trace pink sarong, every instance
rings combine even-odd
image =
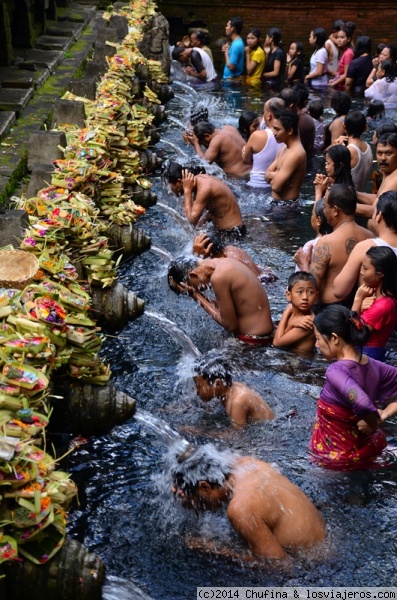
[[[370,436],[360,433],[357,427],[358,420],[351,411],[340,406],[327,403],[320,398],[317,405],[317,417],[309,447],[312,460],[324,468],[339,470],[347,470],[364,469],[372,464],[374,459],[380,455],[387,444],[386,435],[380,429]]]

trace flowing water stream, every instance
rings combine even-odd
[[[324,471],[308,461],[307,446],[315,417],[315,407],[327,364],[320,356],[309,360],[275,348],[245,348],[223,331],[191,298],[174,294],[167,288],[167,269],[170,257],[191,250],[194,231],[182,215],[177,199],[166,190],[159,173],[153,179],[159,203],[147,211],[137,224],[152,237],[152,249],[121,267],[121,281],[146,301],[145,313],[104,344],[104,355],[111,365],[114,385],[137,399],[137,415],[105,436],[93,438],[70,458],[67,467],[79,487],[80,504],[70,515],[69,533],[106,562],[108,577],[102,597],[107,600],[127,600],[149,596],[156,600],[195,599],[197,586],[397,586],[395,521],[397,517],[396,499],[397,469],[370,472],[338,473]],[[267,563],[249,564],[188,549],[185,535],[199,535],[241,547],[223,513],[197,515],[180,507],[171,495],[166,456],[171,446],[212,442],[216,447],[252,455],[272,463],[307,494],[326,519],[328,536],[314,557],[303,553],[284,568]],[[241,246],[259,263],[271,266],[280,278],[267,286],[274,322],[280,318],[286,303],[284,292],[288,276],[294,270],[292,255],[303,242],[313,237],[309,221],[313,190],[311,182],[316,168],[323,168],[320,157],[307,177],[299,209],[277,210],[263,197],[249,189],[244,182],[229,181],[239,200],[249,233]],[[205,405],[195,395],[191,371],[196,356],[213,349],[228,357],[233,366],[235,380],[243,381],[263,395],[277,415],[274,421],[250,425],[242,430],[232,430],[218,400]],[[174,82],[178,94],[166,107],[174,117],[161,126],[163,144],[156,149],[166,159],[181,160],[181,151],[192,158],[192,149],[181,142],[181,129],[188,120],[189,107],[205,103],[216,126],[237,121],[242,109],[262,110],[263,101],[233,87],[200,95],[182,82]],[[397,341],[393,339],[387,360],[397,366]],[[390,422],[385,428],[392,442],[397,436],[397,426]]]

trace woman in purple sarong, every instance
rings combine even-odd
[[[380,422],[397,412],[397,368],[385,364],[368,357],[359,350],[365,343],[369,334],[364,322],[358,315],[339,305],[332,305],[320,312],[314,319],[314,328],[316,339],[316,346],[326,359],[336,361],[327,368],[326,380],[317,405],[317,417],[309,448],[312,460],[324,468],[343,470],[364,469],[371,465],[387,445],[386,436],[379,428]],[[385,410],[378,411],[378,407],[383,408],[387,405]]]

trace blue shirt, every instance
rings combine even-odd
[[[225,79],[238,76],[243,75],[244,71],[245,64],[245,60],[244,43],[241,37],[233,41],[230,46],[229,51],[229,63],[235,65],[235,69],[232,71],[225,65],[223,74],[223,78]]]

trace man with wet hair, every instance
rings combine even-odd
[[[376,237],[367,239],[358,243],[353,249],[345,265],[340,273],[335,279],[333,283],[334,295],[342,301],[354,290],[356,283],[361,286],[360,272],[362,261],[368,249],[377,246],[385,246],[389,247],[397,254],[397,192],[393,190],[382,193],[375,202],[371,222],[371,229],[376,233]],[[375,301],[375,297],[370,299],[371,304]]]
[[[288,556],[286,550],[294,551],[299,548],[310,548],[323,540],[326,534],[324,521],[321,515],[305,494],[295,485],[265,462],[251,457],[218,451],[212,444],[197,447],[191,446],[174,459],[171,466],[172,490],[176,498],[180,499],[184,507],[214,511],[224,506],[230,523],[240,538],[248,547],[254,556],[275,559],[284,559]],[[195,541],[194,547],[209,550],[213,549],[209,543]],[[236,556],[236,552],[232,550],[222,549],[220,553]],[[253,560],[252,555],[239,555],[239,559]]]
[[[203,121],[196,124],[193,128],[193,132],[184,132],[183,137],[184,141],[191,144],[199,157],[211,163],[215,162],[225,173],[238,177],[242,177],[250,172],[250,167],[244,164],[242,157],[242,150],[246,142],[236,128],[230,125],[225,125],[221,128],[216,128],[212,123]],[[205,152],[202,150],[201,146],[205,147]]]
[[[273,328],[268,297],[259,280],[247,266],[237,260],[230,258],[208,259],[192,261],[183,257],[179,257],[171,262],[168,272],[168,282],[171,289],[177,293],[187,293],[219,324],[245,344],[258,346],[271,344]],[[201,291],[210,287],[214,290],[215,296],[215,301],[206,297]]]
[[[300,142],[298,130],[298,115],[289,109],[282,109],[276,113],[272,126],[272,130],[276,140],[279,143],[284,143],[285,147],[280,150],[275,159],[265,172],[265,179],[271,186],[271,194],[274,199],[280,201],[295,201],[299,198],[301,187],[303,183],[306,171],[307,157],[305,150]]]
[[[173,192],[178,196],[183,195],[184,203],[184,211],[187,218],[193,226],[201,226],[207,221],[211,221],[219,235],[225,238],[238,239],[246,235],[246,227],[243,220],[237,199],[227,184],[218,178],[205,174],[205,170],[199,167],[185,167],[175,162],[170,162],[164,173],[164,177],[169,183]]]
[[[382,174],[382,182],[376,194],[361,192],[356,193],[358,201],[356,213],[364,216],[370,219],[373,213],[373,209],[375,201],[380,195],[387,191],[392,191],[397,189],[397,133],[388,133],[380,136],[376,146],[376,156],[380,173]]]
[[[172,52],[172,58],[184,66],[184,70],[187,75],[201,82],[209,82],[217,80],[217,75],[213,63],[207,53],[200,48],[196,47],[175,46]]]
[[[337,303],[341,300],[334,295],[333,282],[342,270],[356,244],[374,236],[368,229],[358,225],[355,221],[355,211],[357,202],[355,190],[347,184],[334,184],[327,190],[324,200],[324,214],[327,221],[334,230],[329,234],[322,236],[312,250],[312,254],[306,253],[300,248],[295,255],[295,260],[301,270],[312,273],[316,278],[319,291],[319,305],[325,305]],[[350,299],[346,299],[346,303],[350,304]]]
[[[216,397],[220,399],[226,413],[230,418],[234,426],[244,426],[250,421],[268,420],[273,419],[275,415],[264,399],[256,392],[243,383],[239,382],[233,382],[231,368],[223,358],[215,356],[207,356],[199,358],[194,367],[194,381],[198,395],[204,402],[208,402]]]
[[[269,266],[257,265],[247,253],[243,249],[233,245],[227,244],[220,239],[218,235],[207,233],[201,233],[193,240],[193,253],[204,258],[233,258],[245,264],[259,279],[263,283],[270,283],[276,281],[278,277]]]

